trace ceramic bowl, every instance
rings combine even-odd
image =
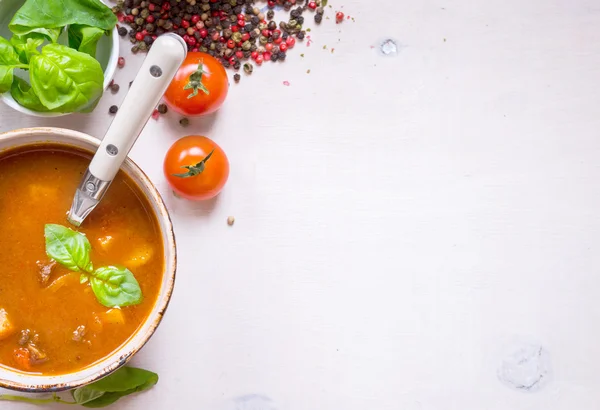
[[[164,249],[165,266],[159,295],[150,315],[131,338],[111,354],[87,368],[69,374],[50,376],[37,375],[17,371],[0,365],[0,387],[27,392],[53,392],[73,389],[93,382],[111,373],[128,362],[135,353],[140,350],[153,334],[160,322],[168,305],[173,290],[176,272],[176,246],[172,224],[167,210],[158,191],[144,173],[131,159],[127,158],[121,168],[139,187],[151,205],[159,223]],[[52,128],[27,128],[0,134],[0,152],[10,149],[35,144],[42,144],[46,142],[59,143],[93,152],[98,148],[100,141],[86,134],[66,129]]]
[[[100,63],[104,73],[104,89],[106,90],[113,78],[117,67],[119,52],[119,37],[116,27],[112,32],[110,36],[103,36],[98,43],[96,57]],[[23,4],[25,0],[0,0],[0,35],[6,39],[10,39],[12,34],[8,28],[9,23],[15,13]],[[4,103],[17,111],[33,116],[42,117],[55,117],[67,115],[69,113],[46,113],[34,111],[21,106],[12,97],[9,91],[0,95],[0,98]],[[26,70],[16,69],[14,74],[28,80],[28,74]],[[66,33],[64,31],[59,39],[59,43],[63,44],[67,43]]]

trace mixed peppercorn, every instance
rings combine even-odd
[[[205,52],[219,59],[224,66],[239,69],[244,60],[251,59],[259,66],[265,61],[285,61],[288,50],[294,47],[297,40],[303,40],[306,35],[304,13],[308,10],[314,12],[314,20],[317,24],[322,21],[327,0],[268,0],[266,14],[257,7],[256,0],[120,0],[114,10],[120,21],[129,24],[130,30],[119,26],[119,34],[124,37],[128,35],[133,45],[131,52],[146,51],[160,34],[174,32],[180,35],[188,45],[188,50]],[[289,18],[285,21],[276,22],[274,8],[278,6],[289,12]],[[340,16],[336,16],[336,21],[340,20]]]

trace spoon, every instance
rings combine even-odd
[[[161,98],[187,55],[187,46],[182,38],[174,34],[169,33],[160,36],[154,42],[131,87],[83,177],[77,189],[67,218],[70,223],[78,227],[98,204],[107,191],[110,185]]]

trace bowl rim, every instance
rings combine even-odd
[[[118,63],[118,61],[120,50],[120,45],[118,31],[116,25],[110,33],[111,39],[111,50],[104,74],[103,91],[106,91],[114,77]],[[22,106],[16,101],[12,97],[8,91],[4,93],[0,93],[0,100],[3,101],[6,105],[19,112],[32,116],[46,118],[60,117],[72,114],[74,113],[41,112],[37,112]]]
[[[18,375],[23,378],[36,379],[36,383],[26,383],[0,378],[0,387],[28,393],[40,393],[57,392],[74,389],[91,383],[108,375],[126,364],[148,341],[155,332],[163,317],[170,302],[174,288],[177,266],[177,257],[175,236],[172,221],[162,197],[150,179],[134,161],[127,157],[121,169],[126,169],[136,184],[146,196],[148,201],[153,204],[155,215],[158,220],[164,247],[165,267],[163,281],[159,295],[148,317],[127,340],[108,355],[94,363],[76,371],[58,375],[40,375],[16,371],[6,366],[0,366],[0,370],[5,373]],[[31,127],[0,133],[0,142],[14,140],[15,144],[0,152],[33,144],[31,143],[19,143],[20,137],[31,136],[48,137],[44,141],[69,147],[69,143],[53,141],[52,137],[58,135],[96,147],[100,145],[100,140],[82,132],[67,129],[51,127]],[[63,378],[72,379],[67,381],[60,381],[52,380]],[[90,373],[84,376],[76,377],[79,373]]]

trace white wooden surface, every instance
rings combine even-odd
[[[600,4],[595,0],[387,0],[369,1],[345,0],[342,9],[357,19],[337,26],[330,20],[312,32],[312,46],[298,45],[285,64],[268,64],[232,88],[227,104],[216,117],[195,121],[183,130],[175,114],[150,121],[132,154],[164,194],[176,227],[180,261],[176,291],[164,323],[133,363],[157,371],[162,379],[152,391],[121,401],[114,409],[288,410],[451,410],[595,410],[599,401],[600,252],[599,209]],[[192,204],[172,197],[161,173],[166,148],[180,136],[197,133],[212,137],[228,152],[232,168],[230,181],[218,201]],[[69,127],[101,137],[109,125],[108,107],[124,98],[124,91],[115,96],[108,93],[93,115],[44,120],[23,117],[0,106],[0,130],[43,125]],[[123,91],[141,63],[141,57],[130,58],[116,78]],[[396,57],[383,57],[377,48],[386,37],[396,40],[401,47]],[[529,392],[509,386],[538,372],[544,376]],[[543,350],[539,362],[518,357],[530,347]],[[25,409],[29,406],[0,403],[2,409]],[[227,227],[228,215],[236,216],[235,226]]]

